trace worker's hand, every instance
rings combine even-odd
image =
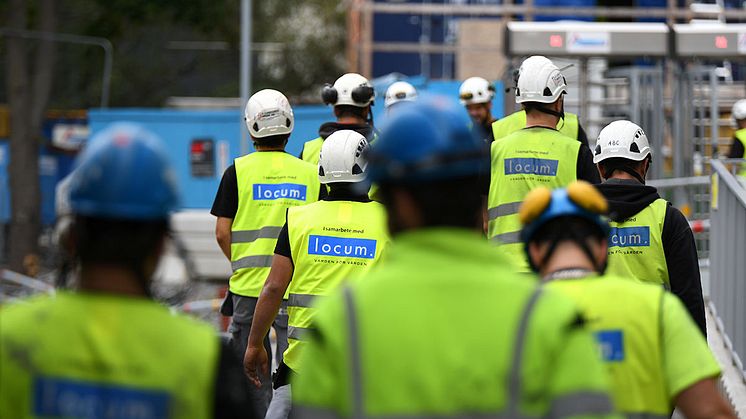
[[[260,376],[265,377],[269,376],[268,355],[263,345],[258,347],[247,347],[244,357],[243,363],[244,365],[244,370],[249,379],[257,388],[261,388],[261,381]]]

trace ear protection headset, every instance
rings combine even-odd
[[[354,102],[361,105],[367,105],[374,96],[375,92],[371,86],[365,85],[361,85],[354,88],[351,93],[351,97]],[[323,87],[321,92],[323,103],[327,105],[336,105],[337,103],[339,94],[336,88],[332,85],[327,83]]]

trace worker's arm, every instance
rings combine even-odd
[[[717,392],[714,384],[721,371],[719,365],[712,354],[703,335],[699,331],[679,299],[670,293],[662,291],[660,308],[662,312],[659,318],[662,335],[662,355],[666,387],[669,392],[669,397],[683,412],[687,418],[728,418],[733,417],[725,402]]]
[[[706,336],[705,311],[697,251],[693,234],[688,222],[682,213],[674,207],[669,205],[666,212],[662,234],[662,242],[670,281],[671,291],[681,300],[702,334]]]
[[[293,264],[291,259],[285,256],[275,254],[273,258],[270,272],[260,294],[255,310],[248,340],[248,344],[243,362],[245,371],[249,378],[258,388],[262,385],[257,371],[261,370],[263,377],[269,375],[268,355],[264,347],[263,342],[277,314],[282,302],[283,297],[290,283],[293,272]]]
[[[717,390],[716,379],[710,378],[698,382],[684,390],[676,397],[676,405],[686,418],[691,419],[735,419],[736,416],[729,404],[722,397]]]
[[[728,158],[737,159],[746,157],[744,147],[742,143],[738,139],[734,137],[729,151]]]
[[[216,222],[215,233],[218,244],[221,250],[228,260],[231,260],[231,231],[233,220],[232,218],[218,217]]]
[[[733,137],[732,143],[728,155],[728,159],[733,159],[746,158],[746,151],[742,142],[737,138]],[[727,166],[729,166],[729,170],[734,171],[736,165],[731,164]]]
[[[590,148],[588,140],[587,135],[579,121],[578,124],[578,133],[577,138],[580,143],[585,147]]]
[[[592,184],[600,184],[601,180],[600,175],[596,166],[593,162],[593,155],[589,148],[581,145],[579,148],[576,170],[576,176],[578,180],[584,180]]]
[[[231,228],[238,209],[238,190],[237,177],[235,165],[231,165],[225,171],[222,178],[211,209],[210,213],[217,218],[215,233],[217,241],[221,250],[229,261],[231,257],[230,245],[231,243]]]

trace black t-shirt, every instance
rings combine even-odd
[[[579,142],[580,142],[586,147],[590,149],[590,146],[588,140],[587,135],[580,123],[578,123],[578,131],[577,138]]]
[[[210,212],[216,217],[235,218],[238,207],[238,192],[237,177],[235,165],[232,165],[225,170]],[[319,200],[323,199],[327,194],[326,187],[321,187],[319,191]]]
[[[326,201],[341,201],[339,200],[358,202],[371,202],[370,198],[366,195],[357,194],[345,189],[339,190],[333,188],[327,197],[322,199]],[[292,256],[288,230],[287,213],[286,214],[286,221],[279,234],[274,253],[283,256],[290,258],[292,261]]]

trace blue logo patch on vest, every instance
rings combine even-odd
[[[377,244],[376,240],[352,238],[344,238],[329,236],[311,235],[309,238],[308,253],[312,255],[317,255],[337,257],[346,257],[372,259],[375,257]]]
[[[289,199],[304,201],[306,200],[306,185],[287,183],[283,183],[279,184],[253,184],[253,200],[266,200]]]
[[[504,161],[505,175],[530,174],[544,176],[556,176],[558,168],[559,160],[554,160],[535,158],[509,158]]]
[[[594,333],[596,341],[599,347],[603,361],[608,362],[619,362],[625,360],[624,341],[624,335],[622,330],[605,330]]]
[[[648,226],[644,226],[642,227],[612,227],[610,231],[609,242],[609,247],[645,247],[650,246],[650,230]]]
[[[116,419],[138,418],[147,419],[165,418],[169,416],[170,395],[163,391],[159,391],[80,381],[61,378],[37,377],[34,384],[34,414],[41,417],[60,418],[65,418],[69,417],[91,419],[99,418]]]

